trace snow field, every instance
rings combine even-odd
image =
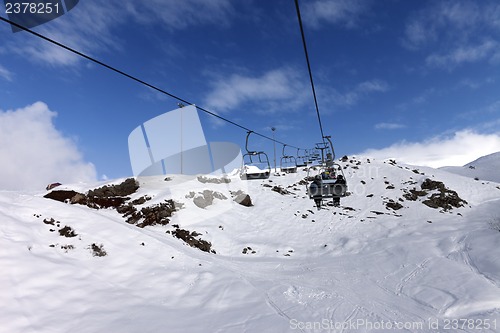
[[[357,157],[343,163],[352,195],[342,199],[340,207],[327,206],[318,211],[305,193],[305,185],[297,184],[308,174],[299,168],[298,174],[274,175],[268,180],[243,181],[234,176],[229,184],[202,183],[195,178],[173,175],[168,182],[161,178],[138,179],[141,186],[130,198],[135,199],[147,195],[153,198],[142,205],[149,206],[171,199],[184,205],[171,218],[169,225],[140,228],[127,223],[114,209],[93,210],[85,206],[67,204],[43,198],[44,193],[0,192],[0,276],[1,332],[301,332],[378,332],[382,323],[405,324],[408,332],[440,332],[451,319],[474,319],[483,329],[464,327],[463,332],[496,332],[500,330],[500,262],[495,250],[499,248],[500,189],[496,183],[480,182],[440,170]],[[441,181],[469,204],[448,211],[428,207],[422,203],[426,196],[413,201],[404,199],[404,194],[427,179]],[[199,233],[199,238],[210,242],[216,254],[202,252],[167,233],[174,225]],[[201,193],[206,190],[223,194],[227,199],[216,199],[206,208],[196,207],[189,192]],[[250,195],[254,207],[244,207],[233,201],[231,191],[242,190]],[[84,192],[104,184],[63,185],[67,189]],[[70,226],[78,236],[60,237],[58,230]],[[92,244],[103,246],[106,256],[93,256]],[[396,210],[387,207],[391,200],[404,206]],[[281,194],[272,190],[276,185],[291,193]],[[56,224],[46,224],[52,217]]]

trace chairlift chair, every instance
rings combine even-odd
[[[325,163],[327,167],[333,167],[334,162],[335,158],[335,153],[332,142],[331,141],[331,136],[324,136],[324,138],[328,140],[329,146],[327,147],[326,158]]]
[[[262,151],[249,151],[248,146],[249,137],[252,131],[248,131],[247,133],[245,146],[246,152],[243,156],[243,164],[240,170],[240,178],[244,180],[261,179],[268,179],[271,173],[271,168],[268,157],[266,153]]]
[[[306,185],[306,191],[310,199],[317,201],[318,210],[324,199],[332,198],[332,205],[340,205],[340,198],[345,197],[347,194],[348,188],[342,167],[339,164],[335,163],[330,167],[324,166],[317,168],[318,173],[315,177],[307,176],[309,180],[313,179],[313,181]]]
[[[306,149],[297,148],[297,157],[296,159],[297,163],[297,167],[306,167],[309,163],[309,161],[308,150]],[[304,155],[300,155],[300,150],[304,150]]]
[[[311,164],[313,164],[320,159],[320,155],[318,151],[319,150],[313,149],[311,153],[309,155],[308,162],[309,166]]]
[[[318,209],[320,208],[321,202],[325,199],[332,198],[333,205],[339,205],[341,197],[345,197],[347,194],[348,188],[344,172],[342,166],[339,164],[334,162],[334,153],[333,146],[329,137],[324,137],[328,139],[330,152],[328,152],[327,159],[320,167],[309,167],[308,170],[307,180],[312,181],[306,185],[306,191],[310,199],[317,201]],[[312,178],[311,171],[317,171],[316,175]]]
[[[282,156],[280,160],[280,168],[282,172],[289,173],[296,173],[297,171],[297,162],[295,157],[291,155],[285,155],[285,149],[287,145],[285,144],[284,143],[282,152]]]

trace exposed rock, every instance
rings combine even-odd
[[[89,197],[102,197],[106,198],[111,197],[124,197],[132,194],[136,192],[139,187],[139,183],[133,178],[128,178],[123,182],[117,185],[106,185],[100,188],[94,190],[90,190],[87,195]]]
[[[437,191],[437,193],[433,193],[432,195],[422,202],[422,203],[431,208],[441,208],[445,211],[452,209],[454,207],[456,208],[464,206],[467,202],[459,197],[456,192],[447,188],[443,182],[432,180],[428,178],[420,185],[421,189],[420,191],[415,189],[409,190],[409,193],[406,193],[402,196],[408,200],[415,201],[419,197],[427,196],[430,191]]]
[[[55,225],[56,221],[52,218],[48,219],[44,219],[43,222],[44,224]]]
[[[219,192],[213,192],[213,195],[215,199],[224,200],[228,199],[227,198],[225,195]]]
[[[274,186],[271,190],[275,192],[279,193],[283,195],[292,194],[292,193],[285,189],[280,186]]]
[[[130,204],[121,206],[117,208],[117,211],[127,218],[126,222],[130,224],[134,224],[143,229],[145,226],[162,225],[166,225],[170,222],[170,218],[177,209],[175,202],[172,200],[167,200],[163,203],[162,203],[148,207],[144,207],[140,210],[137,210],[134,206]]]
[[[401,203],[395,202],[392,200],[390,200],[387,204],[386,202],[386,207],[394,210],[398,210],[404,207],[402,206],[404,205],[399,204]]]
[[[428,193],[425,191],[419,191],[415,189],[411,189],[410,191],[409,189],[409,193],[406,193],[402,196],[406,199],[411,201],[415,201],[421,196],[426,196]]]
[[[58,182],[54,183],[52,183],[47,185],[46,189],[47,191],[59,186],[63,185],[62,184]]]
[[[107,255],[107,252],[104,250],[103,245],[103,244],[98,245],[94,243],[89,246],[89,248],[92,252],[92,256],[96,257],[102,257]]]
[[[129,178],[120,184],[108,186],[108,185],[102,187],[94,190],[90,190],[87,195],[71,190],[51,191],[43,197],[63,202],[69,201],[72,204],[79,204],[87,206],[94,209],[114,207],[115,208],[119,207],[125,203],[129,198],[125,196],[136,192],[139,187],[139,185],[135,179]]]
[[[60,248],[65,251],[66,254],[69,250],[71,250],[75,249],[74,245],[69,244],[67,245],[61,245],[61,247]]]
[[[87,197],[87,203],[86,203],[88,207],[97,209],[104,208],[109,208],[111,207],[116,208],[122,206],[126,201],[130,199],[131,198],[125,197]]]
[[[70,199],[70,203],[73,204],[77,204],[86,205],[87,199],[87,198],[84,194],[78,193],[77,193]]]
[[[243,254],[252,253],[250,254],[254,254],[257,252],[254,250],[252,250],[252,248],[248,246],[249,247],[245,247],[242,251]]]
[[[235,197],[233,200],[241,205],[246,206],[244,207],[249,207],[253,206],[250,195],[247,194],[241,191],[238,191],[232,194],[236,196]]]
[[[172,232],[173,236],[183,240],[185,242],[192,247],[198,248],[199,249],[205,252],[213,253],[217,253],[215,252],[216,251],[211,249],[212,245],[211,243],[204,240],[194,238],[199,235],[201,235],[200,234],[193,232],[191,233],[187,230],[181,229],[177,229]]]
[[[152,199],[150,196],[145,195],[137,199],[132,201],[131,204],[134,205],[141,205]]]
[[[437,181],[432,180],[428,178],[424,180],[421,185],[420,184],[422,190],[426,190],[430,191],[433,190],[446,191],[446,187],[445,187],[444,183]]]
[[[159,204],[147,207],[142,207],[140,210],[134,206],[141,205],[152,199],[148,196],[144,196],[129,202],[130,198],[126,196],[138,191],[139,185],[134,179],[131,178],[118,185],[106,186],[93,190],[89,191],[87,195],[73,191],[53,191],[44,196],[48,198],[64,202],[86,205],[91,208],[113,207],[125,218],[127,223],[136,225],[138,227],[143,228],[147,226],[162,225],[167,225],[170,221],[170,216],[184,205],[175,202],[171,199]],[[190,233],[188,230],[179,229],[179,225],[175,225],[176,230],[172,232],[172,235],[201,250],[207,252],[216,253],[211,248],[211,243],[200,239],[195,239],[202,234],[194,231]],[[197,205],[203,206],[211,204],[215,198],[221,200],[228,199],[222,193],[206,190],[197,195],[192,191],[190,194]],[[105,256],[107,254],[102,245],[98,245],[94,243],[89,246],[93,256]],[[59,230],[60,236],[71,237],[78,236],[71,227],[66,226]],[[52,219],[45,219],[44,223],[52,225],[60,223]],[[243,203],[251,200],[242,197]],[[237,194],[246,195],[242,192]]]
[[[204,190],[203,192],[198,194],[194,196],[193,201],[195,205],[201,208],[205,208],[210,205],[212,205],[214,199],[218,199],[223,200],[228,199],[221,193],[208,190]]]
[[[69,200],[79,193],[75,191],[71,190],[55,190],[57,191],[52,191],[43,196],[45,197],[43,198],[47,198],[62,202],[66,202],[66,200]]]
[[[194,204],[198,207],[201,208],[205,208],[213,203],[213,200],[214,198],[212,194],[206,194],[208,195],[201,194],[197,194],[193,199]]]
[[[59,230],[59,232],[60,236],[69,237],[76,237],[77,235],[74,230],[71,227],[67,226],[66,226]]]
[[[434,194],[428,199],[422,202],[424,204],[432,208],[443,208],[444,211],[450,210],[454,207],[456,208],[465,206],[463,205],[468,203],[459,197],[455,191],[447,190],[446,192],[442,192]]]
[[[199,182],[204,183],[212,183],[217,184],[226,183],[230,183],[231,181],[231,179],[225,177],[219,178],[210,178],[203,176],[198,176],[197,178]]]

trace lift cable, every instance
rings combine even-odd
[[[297,13],[298,20],[300,28],[303,45],[304,50],[311,84],[317,116],[321,134],[322,141],[325,143],[325,138],[320,114],[317,99],[312,73],[306,42],[302,21],[301,16],[298,0],[295,0],[295,5]]]
[[[148,87],[188,105],[192,105],[194,104],[162,89],[116,68],[94,58],[74,49],[25,27],[5,18],[0,16],[0,20],[12,25],[53,44],[86,59],[110,70]],[[248,128],[226,118],[218,115],[199,106],[195,105],[197,109],[210,115],[229,123],[246,131],[250,131],[257,135],[274,142],[291,147],[296,148],[295,146],[289,145],[265,135],[254,131]]]

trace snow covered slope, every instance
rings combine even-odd
[[[449,172],[468,177],[472,178],[476,178],[480,180],[491,181],[495,182],[500,183],[500,152],[496,152],[479,158],[474,161],[467,164],[461,167],[452,166],[446,167],[442,167],[441,169]]]
[[[121,196],[110,190],[119,199],[91,201],[88,191],[107,185],[123,183],[123,179],[108,183],[65,185],[52,191],[70,190],[83,194],[71,199],[75,204],[44,198],[45,193],[0,192],[0,305],[0,332],[384,332],[388,331],[421,332],[461,331],[466,332],[500,332],[500,204],[499,184],[483,183],[432,168],[406,166],[393,161],[378,161],[364,157],[357,157],[343,163],[351,194],[341,200],[341,207],[326,206],[318,211],[305,194],[304,169],[295,174],[272,175],[268,180],[241,181],[239,177],[221,178],[179,176],[140,178],[138,191]],[[253,206],[249,206],[244,194],[249,194]]]

